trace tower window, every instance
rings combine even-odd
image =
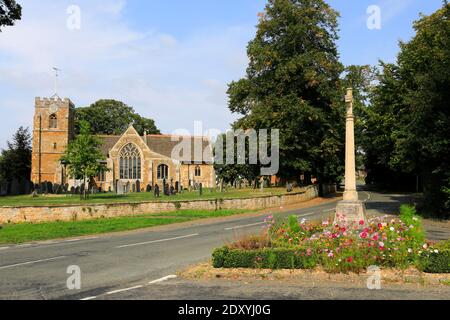
[[[57,147],[57,143],[55,143],[57,142],[53,143],[53,149],[55,149],[56,151]]]
[[[54,114],[52,114],[49,119],[49,128],[53,128],[51,129],[57,128],[57,116]]]
[[[201,170],[200,166],[196,166],[195,169],[195,177],[201,177]]]

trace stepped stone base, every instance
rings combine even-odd
[[[336,209],[335,222],[357,223],[358,225],[362,221],[366,222],[367,220],[366,210],[365,206],[363,202],[358,200],[354,201],[345,200],[339,202]]]

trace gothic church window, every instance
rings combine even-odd
[[[54,114],[52,114],[49,119],[49,128],[53,129],[57,128],[57,116]]]
[[[157,171],[157,179],[168,179],[168,166],[164,164],[162,164],[158,166]]]
[[[139,151],[136,146],[132,144],[129,144],[122,148],[119,158],[120,179],[141,180],[141,156]]]

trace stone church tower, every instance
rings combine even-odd
[[[31,181],[36,184],[46,181],[53,183],[62,184],[67,183],[67,176],[65,170],[65,166],[61,163],[60,159],[65,151],[69,141],[73,139],[74,135],[74,105],[68,98],[62,99],[58,97],[52,98],[38,98],[35,99],[35,109],[33,130],[32,165]]]

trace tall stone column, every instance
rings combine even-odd
[[[349,88],[345,97],[346,107],[347,105],[346,124],[345,158],[345,190],[343,198],[343,201],[339,202],[336,209],[335,221],[342,221],[351,223],[363,221],[366,221],[366,213],[364,203],[359,200],[356,185],[356,170],[355,149],[354,126],[354,122],[355,118],[353,112],[353,92],[351,88]]]

